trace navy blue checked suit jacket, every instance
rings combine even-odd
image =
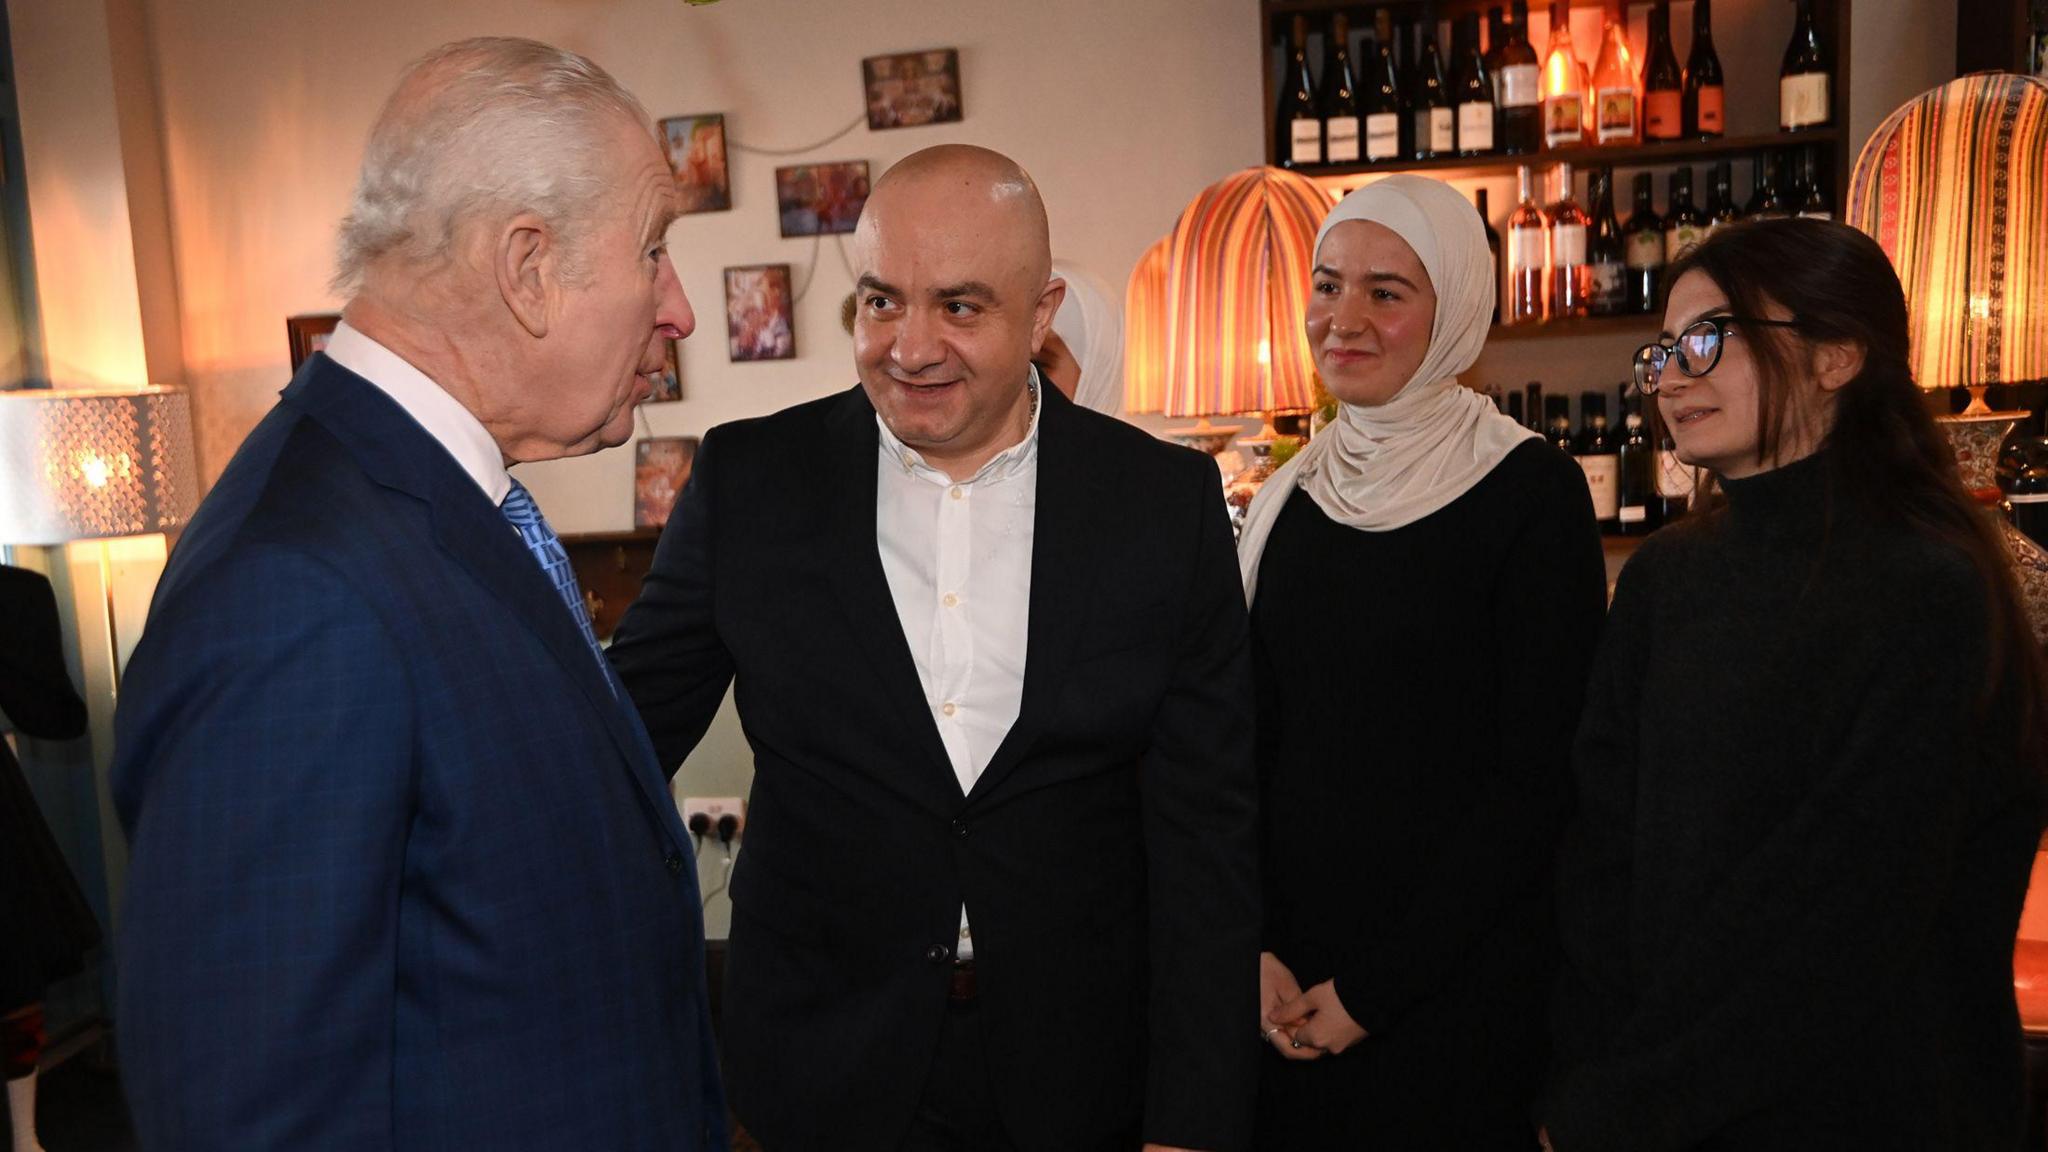
[[[642,727],[622,693],[616,698],[563,603],[508,522],[449,454],[381,390],[316,354],[237,453],[174,549],[125,680],[118,714],[114,794],[133,852],[119,944],[118,1038],[131,1110],[144,1150],[719,1149],[727,1142],[703,977],[703,933],[689,845]]]

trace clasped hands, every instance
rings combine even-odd
[[[1304,992],[1292,972],[1270,951],[1260,956],[1260,1032],[1266,1043],[1287,1059],[1305,1061],[1341,1053],[1368,1036],[1366,1031],[1354,1021],[1337,996],[1332,981],[1323,981]]]

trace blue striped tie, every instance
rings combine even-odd
[[[595,636],[572,565],[557,535],[547,523],[528,490],[514,477],[501,508],[568,608],[583,637],[596,657],[608,684],[616,697],[617,688],[609,672],[608,663]]]

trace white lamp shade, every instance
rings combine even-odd
[[[42,545],[85,539],[128,536],[171,530],[183,526],[197,504],[198,490],[187,394],[178,390],[152,387],[136,390],[23,390],[0,392],[0,543]]]

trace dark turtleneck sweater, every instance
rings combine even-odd
[[[1985,694],[1990,655],[1986,585],[1966,555],[1879,511],[1830,497],[1825,454],[1726,485],[1727,504],[1652,536],[1624,569],[1602,641],[1573,758],[1578,805],[1559,870],[1564,967],[1557,998],[1555,1063],[1544,1116],[1557,1152],[1870,1148],[1987,1149],[2016,1147],[2019,1130],[2019,1040],[2010,953],[2039,829],[2039,782],[2019,764],[2012,683]]]

